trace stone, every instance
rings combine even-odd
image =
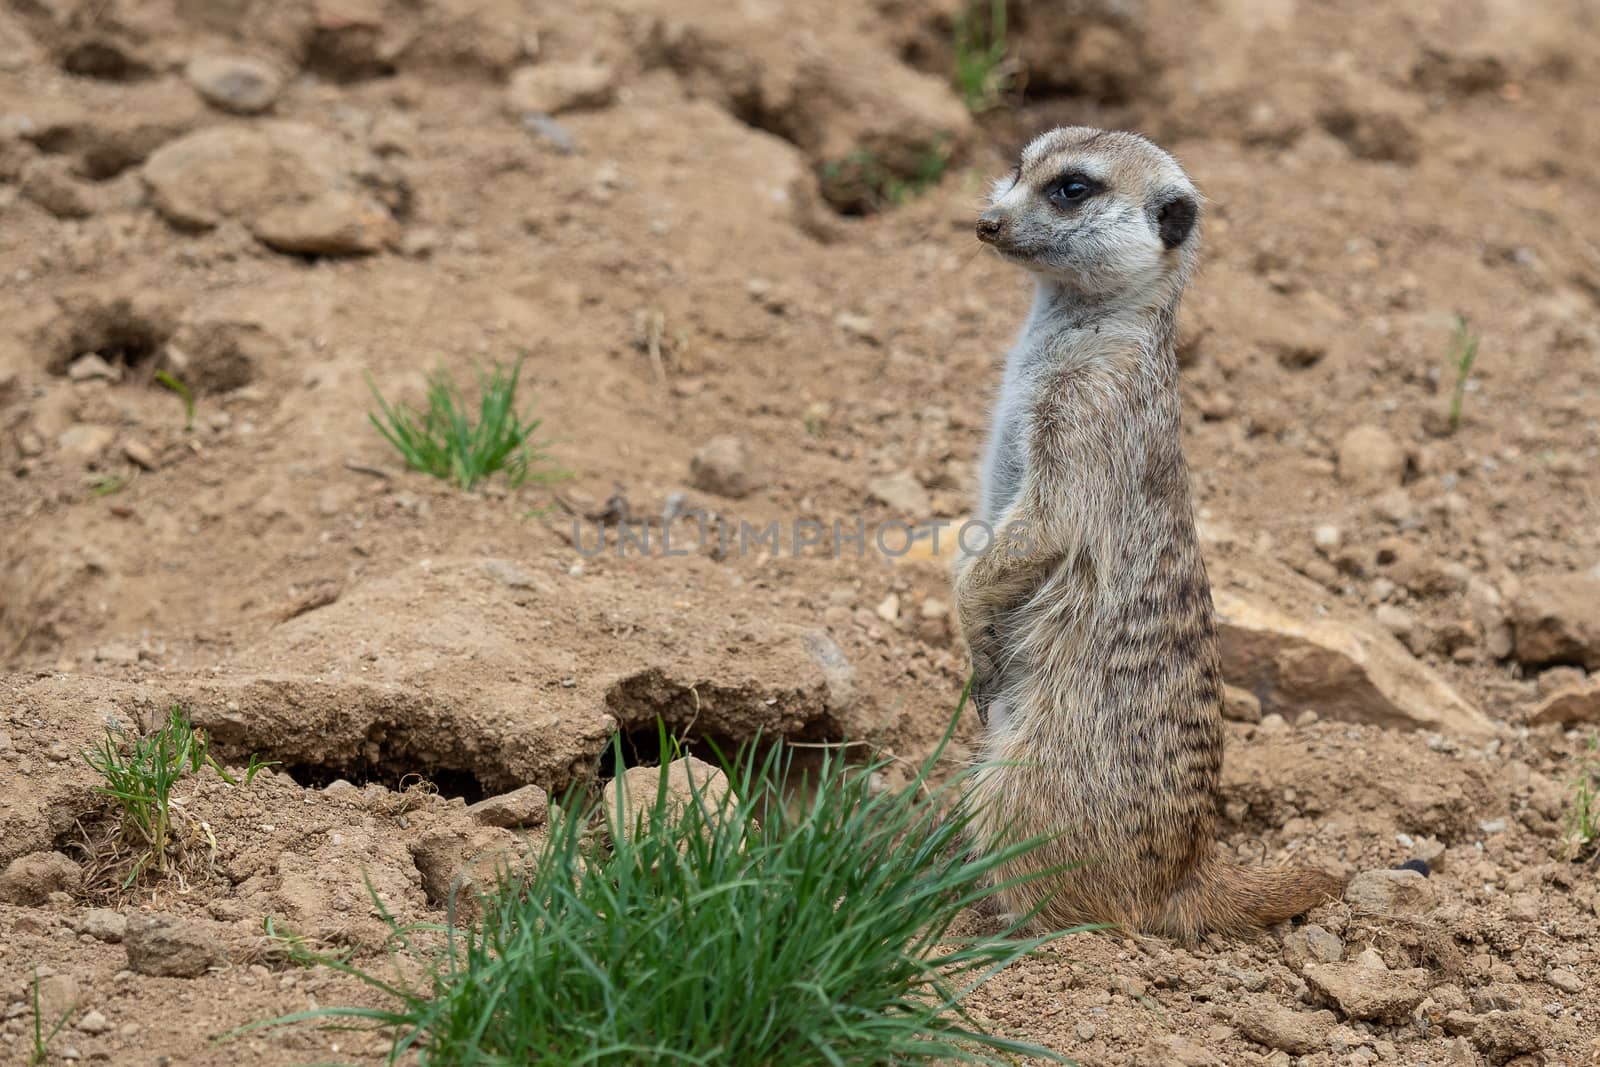
[[[458,921],[468,921],[477,914],[479,896],[492,890],[503,874],[519,869],[528,853],[528,844],[508,829],[481,825],[470,829],[442,828],[428,832],[411,847],[412,858],[422,878],[423,888],[431,904],[451,907]]]
[[[98,460],[114,440],[115,432],[109,427],[91,424],[77,424],[62,432],[58,438],[58,443],[66,459],[86,465],[92,464]]]
[[[0,903],[38,906],[48,902],[52,893],[76,891],[82,880],[82,868],[69,857],[59,852],[33,852],[14,858],[0,874]]]
[[[818,629],[809,632],[804,636],[803,643],[810,657],[820,669],[824,678],[826,707],[833,715],[840,715],[852,709],[856,703],[855,670],[845,653],[825,630]]]
[[[98,188],[73,174],[66,160],[59,158],[44,158],[31,161],[24,169],[21,177],[20,190],[25,197],[58,219],[83,219],[95,214],[101,205]]]
[[[530,113],[544,115],[555,115],[569,111],[602,108],[611,103],[615,95],[615,77],[611,66],[595,61],[545,62],[521,67],[512,72],[506,91],[506,107],[515,116]]]
[[[1566,726],[1581,723],[1600,723],[1600,679],[1556,690],[1534,705],[1526,720],[1530,724],[1558,723]]]
[[[874,499],[887,505],[896,513],[896,517],[905,521],[914,522],[930,513],[932,506],[928,492],[912,472],[907,469],[874,478],[867,483],[868,494]]]
[[[1220,588],[1214,591],[1224,674],[1228,682],[1257,694],[1264,713],[1295,713],[1310,707],[1323,718],[1411,729],[1425,729],[1472,740],[1487,740],[1494,735],[1494,723],[1460,697],[1439,675],[1413,657],[1391,637],[1372,627],[1330,619],[1298,619]]]
[[[255,236],[270,248],[285,253],[327,256],[349,256],[373,254],[399,241],[399,226],[383,207],[368,196],[344,191],[331,191],[311,200],[279,207],[260,216],[252,227]]]
[[[1600,670],[1600,575],[1592,570],[1584,572],[1547,572],[1524,577],[1520,593],[1510,606],[1516,659],[1525,666],[1580,665],[1589,670]]]
[[[1226,720],[1255,724],[1261,722],[1262,718],[1261,702],[1252,692],[1235,686],[1228,685],[1224,687],[1222,714]]]
[[[131,971],[148,976],[192,978],[205,974],[208,969],[225,961],[215,924],[168,914],[136,912],[128,916],[122,941]]]
[[[1432,912],[1436,905],[1436,894],[1430,880],[1415,870],[1380,870],[1361,871],[1347,885],[1344,896],[1345,901],[1355,910],[1372,914],[1397,917],[1421,918]]]
[[[736,437],[724,435],[713,438],[694,453],[690,465],[690,484],[698,490],[729,498],[742,498],[754,491],[759,483],[753,474],[743,441]]]
[[[1317,924],[1308,924],[1290,931],[1283,939],[1283,954],[1286,962],[1297,969],[1310,962],[1337,963],[1343,960],[1344,944],[1339,937]]]
[[[127,916],[115,910],[106,908],[92,908],[82,915],[75,928],[78,932],[108,943],[120,943],[123,939],[127,924]]]
[[[1313,531],[1313,543],[1317,550],[1323,554],[1330,556],[1337,552],[1343,543],[1342,531],[1336,526],[1325,524],[1316,527]]]
[[[1194,1041],[1175,1034],[1163,1034],[1153,1038],[1142,1047],[1134,1061],[1137,1067],[1223,1067],[1222,1061],[1206,1048]]]
[[[200,96],[219,110],[240,115],[254,115],[270,109],[283,89],[283,78],[275,68],[268,63],[246,56],[223,54],[202,54],[192,58],[185,68],[185,77]]]
[[[1392,971],[1378,971],[1360,962],[1343,963],[1309,963],[1301,973],[1310,987],[1324,1002],[1332,1003],[1347,1018],[1397,1024],[1403,1022],[1424,998],[1428,991],[1429,972],[1421,968]]]
[[[1405,449],[1386,431],[1376,426],[1364,425],[1350,430],[1340,441],[1337,451],[1337,471],[1340,481],[1350,485],[1375,489],[1388,489],[1401,485],[1408,464]]]
[[[106,1033],[113,1029],[113,1024],[98,1010],[90,1009],[81,1016],[76,1024],[76,1029],[84,1033],[94,1035]]]
[[[118,381],[121,377],[121,372],[96,353],[88,353],[72,361],[67,370],[68,379],[75,382],[94,380]]]
[[[129,439],[123,443],[123,453],[126,458],[145,471],[155,471],[159,466],[159,460],[153,448],[141,440],[137,439]]]
[[[386,188],[394,196],[405,195],[397,180],[376,158],[308,124],[268,120],[248,126],[210,126],[172,141],[151,154],[141,172],[154,207],[171,225],[182,230],[208,230],[231,218],[241,223],[261,242],[280,251],[319,255],[365,254],[398,242],[400,228],[376,193]]]
[[[1546,981],[1552,986],[1565,993],[1575,995],[1581,993],[1587,985],[1582,978],[1574,972],[1564,968],[1553,968],[1546,974]]]
[[[728,794],[729,786],[723,770],[691,756],[677,759],[666,765],[666,792],[662,811],[670,818],[678,816],[698,799],[704,811],[715,812]],[[636,766],[625,771],[606,787],[605,798],[608,825],[616,832],[629,836],[655,810],[663,770],[657,766]]]
[[[1306,1055],[1321,1049],[1337,1020],[1331,1011],[1302,1012],[1264,1001],[1256,1001],[1241,1007],[1233,1016],[1234,1025],[1248,1038],[1271,1049],[1279,1049],[1294,1055]]]
[[[485,799],[469,806],[467,811],[470,816],[483,825],[513,829],[544,824],[548,815],[548,795],[540,786],[529,784],[507,793]]]
[[[1479,1017],[1469,1036],[1472,1043],[1492,1064],[1504,1064],[1518,1056],[1546,1051],[1558,1043],[1556,1028],[1552,1020],[1533,1010],[1515,1010],[1511,1011],[1493,1011]]]

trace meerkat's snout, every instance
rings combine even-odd
[[[978,219],[976,225],[977,238],[986,243],[993,243],[1001,234],[1005,225],[1005,220],[999,213],[997,209],[990,209],[982,214]]]

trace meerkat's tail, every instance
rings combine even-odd
[[[1322,870],[1298,867],[1251,867],[1214,861],[1205,865],[1169,901],[1163,923],[1168,933],[1189,941],[1206,931],[1237,933],[1282,922],[1343,895],[1344,880]]]

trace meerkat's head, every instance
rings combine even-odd
[[[1065,126],[1040,135],[1025,148],[1013,173],[995,183],[988,208],[978,219],[977,235],[1006,259],[1089,299],[1165,303],[1178,294],[1198,253],[1200,197],[1186,173],[1172,156],[1138,134]]]

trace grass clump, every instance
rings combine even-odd
[[[185,415],[185,431],[192,431],[196,410],[196,398],[191,388],[179,378],[166,370],[158,370],[155,374],[156,382],[176,394],[184,405]]]
[[[948,135],[939,134],[920,147],[912,158],[893,166],[877,153],[867,148],[857,148],[841,158],[823,162],[818,172],[824,198],[843,214],[865,215],[907,203],[940,182],[950,164],[952,148]]]
[[[31,986],[32,1002],[32,1040],[27,1061],[29,1067],[43,1067],[49,1060],[49,1046],[65,1026],[72,1013],[77,1007],[76,1003],[68,1005],[46,1033],[42,1012],[39,975],[35,969]]]
[[[1579,770],[1572,783],[1573,794],[1568,807],[1563,845],[1567,859],[1578,860],[1593,856],[1600,856],[1600,790],[1596,784],[1600,779],[1600,734],[1591,734]]]
[[[988,0],[986,13],[982,0],[975,0],[965,10],[955,15],[953,21],[954,83],[968,109],[975,114],[995,108],[1014,84],[1015,64],[1008,59],[1007,0]]]
[[[542,421],[517,413],[514,403],[523,360],[519,359],[510,369],[497,365],[489,375],[482,375],[477,418],[470,417],[464,398],[443,371],[436,373],[428,386],[426,409],[419,411],[389,405],[369,376],[368,384],[381,410],[368,416],[380,433],[399,451],[409,467],[469,490],[496,472],[504,471],[514,488],[537,474],[535,468],[545,457],[530,439]]]
[[[392,1008],[325,1008],[277,1020],[370,1025],[392,1033],[391,1062],[416,1054],[420,1063],[440,1065],[572,1064],[816,1065],[1010,1062],[1011,1055],[1058,1056],[986,1030],[960,1007],[964,997],[985,978],[1054,937],[1018,938],[1020,923],[996,937],[955,937],[949,932],[959,912],[998,891],[988,882],[1002,864],[1041,842],[1030,841],[982,858],[969,857],[962,838],[971,815],[951,803],[960,784],[930,787],[931,759],[908,790],[873,792],[870,767],[849,767],[834,753],[805,775],[781,746],[759,759],[751,748],[726,767],[730,788],[669,796],[665,768],[653,797],[630,826],[614,803],[605,834],[594,833],[573,797],[555,812],[550,836],[534,863],[479,900],[480,916],[470,927],[432,931],[443,941],[425,953],[414,930],[394,929],[396,951],[425,961],[423,988],[384,979],[339,960],[323,961],[393,996]]]
[[[122,884],[125,889],[146,869],[165,872],[173,836],[173,790],[181,778],[209,767],[229,784],[239,784],[211,755],[207,737],[176,704],[164,724],[148,735],[130,740],[120,724],[107,725],[104,735],[92,749],[81,753],[85,762],[105,780],[99,792],[114,799],[121,810],[121,837],[141,844],[143,851]],[[262,768],[269,765],[252,756],[244,778],[248,784]]]
[[[1449,431],[1454,432],[1459,426],[1467,383],[1477,356],[1481,336],[1471,333],[1468,321],[1465,316],[1458,315],[1455,320],[1457,324],[1451,351],[1450,362],[1455,371],[1455,381],[1452,391],[1448,423]]]

